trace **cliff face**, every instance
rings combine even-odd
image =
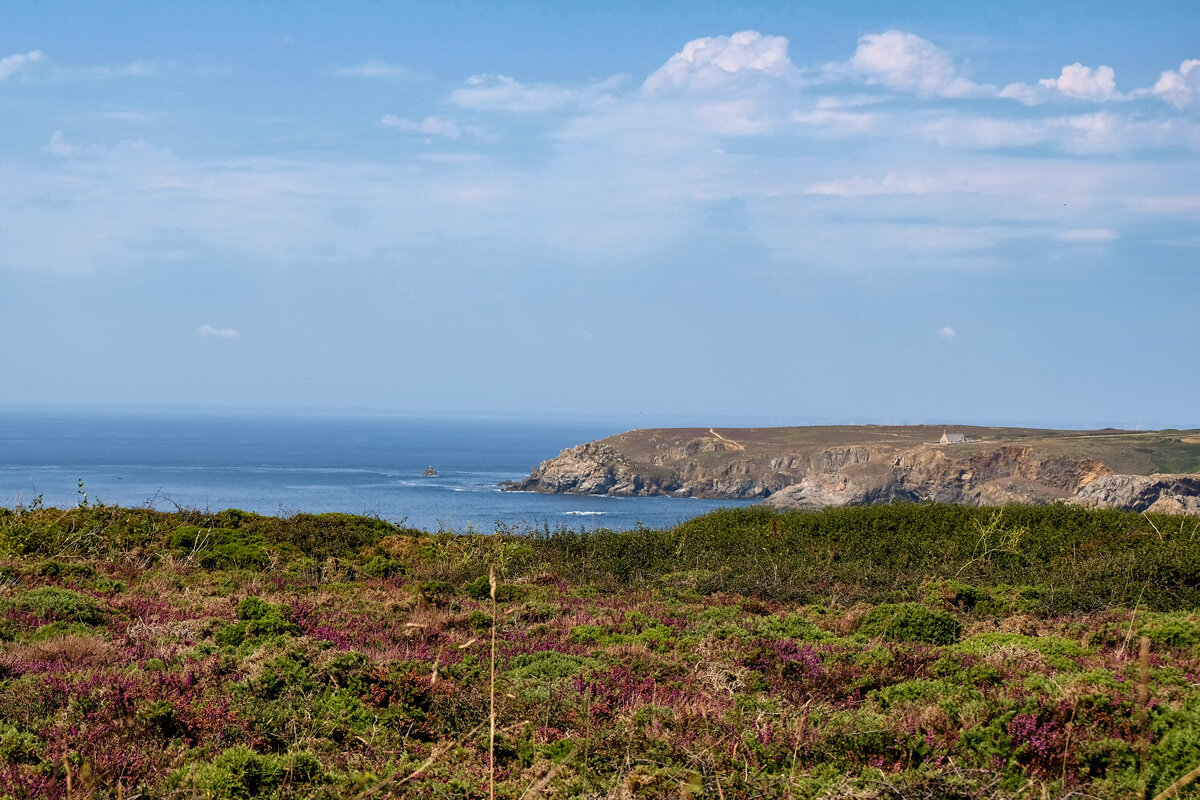
[[[1067,502],[1093,508],[1122,508],[1130,510],[1160,513],[1200,515],[1200,475],[1170,474],[1146,476],[1122,475],[1110,475],[1099,479],[1085,487]]]
[[[922,447],[893,456],[887,469],[867,472],[850,467],[825,471],[811,471],[798,482],[771,495],[765,503],[777,508],[820,508],[828,506],[859,505],[897,500],[927,500],[975,505],[998,505],[1011,502],[1044,503],[1073,496],[1081,487],[1113,471],[1099,461],[1056,456],[1041,458],[1031,447],[1001,446],[994,450],[958,458],[936,447]]]
[[[859,428],[741,429],[721,432],[678,429],[633,432],[570,448],[532,470],[525,480],[502,484],[504,489],[558,493],[760,499],[776,508],[817,508],[906,500],[989,505],[1067,501],[1095,507],[1115,507],[1200,514],[1200,475],[1121,475],[1112,467],[1154,467],[1144,454],[1166,453],[1173,458],[1200,458],[1200,444],[1193,438],[1116,431],[1066,432],[1007,429],[969,429],[980,434],[964,445],[939,445],[936,428],[863,426]]]

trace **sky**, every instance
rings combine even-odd
[[[1200,428],[1200,5],[1181,2],[832,3],[692,2],[168,2],[39,1],[0,9],[0,407],[88,406],[518,414],[610,414],[809,423],[948,423]]]

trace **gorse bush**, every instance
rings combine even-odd
[[[99,606],[95,600],[72,590],[56,587],[42,587],[19,593],[10,601],[10,605],[32,614],[47,622],[58,621],[91,624],[99,622],[102,616]]]
[[[879,637],[896,642],[918,642],[943,645],[954,643],[961,633],[961,624],[958,619],[946,612],[935,611],[914,603],[882,604],[872,609],[860,622],[857,632],[870,637]]]

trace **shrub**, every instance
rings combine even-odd
[[[300,634],[301,629],[293,620],[293,611],[286,606],[269,604],[255,597],[247,597],[238,604],[237,611],[239,622],[233,625],[225,625],[215,631],[213,640],[220,646],[238,646],[244,642],[258,640],[275,636],[292,636]]]
[[[167,538],[168,546],[184,554],[195,556],[200,566],[206,569],[228,569],[232,568],[261,569],[270,562],[266,541],[261,534],[225,528],[201,528],[191,524],[179,528]]]
[[[214,800],[252,800],[277,796],[279,790],[291,785],[301,785],[314,782],[321,776],[320,763],[310,752],[275,755],[258,754],[243,745],[237,745],[222,752],[210,763],[201,765],[189,770],[178,770],[169,777],[167,787],[181,792],[190,789]]]
[[[883,604],[875,607],[864,616],[857,631],[870,637],[879,637],[891,641],[919,642],[942,645],[953,644],[961,635],[961,623],[953,616],[945,612],[932,610],[915,603]]]
[[[76,622],[90,625],[100,622],[101,612],[95,600],[72,590],[56,587],[43,587],[19,593],[12,602],[17,607],[37,615],[45,620]]]
[[[482,602],[490,599],[490,582],[488,576],[482,576],[463,587],[464,594],[471,598]],[[524,595],[524,588],[508,584],[498,583],[496,589],[496,603],[510,602],[521,599]]]
[[[404,564],[386,555],[376,555],[363,564],[359,570],[363,576],[375,578],[385,578],[390,576],[407,574],[409,570]]]

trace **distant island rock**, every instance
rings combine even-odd
[[[533,469],[527,479],[501,483],[503,490],[626,496],[663,496],[732,499],[760,498],[774,508],[818,508],[920,500],[979,505],[1064,502],[1092,507],[1200,514],[1200,430],[1126,431],[1113,429],[1079,431],[961,426],[814,426],[810,427],[736,429],[654,429],[636,430],[569,448]]]
[[[422,477],[437,477],[439,473],[437,471],[433,466],[427,466],[422,473]]]

